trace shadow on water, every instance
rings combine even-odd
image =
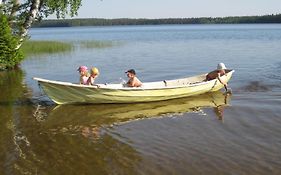
[[[248,79],[243,80],[243,85],[241,86],[237,89],[235,91],[240,93],[247,92],[261,92],[280,91],[281,87],[281,62],[277,62],[264,67],[263,69],[258,72],[255,73],[257,74],[253,77],[248,78],[250,77],[244,76]]]
[[[281,88],[281,85],[277,83],[273,84],[265,83],[261,81],[250,81],[247,85],[240,87],[237,92],[266,92],[271,91],[275,88]]]
[[[270,86],[262,83],[258,81],[250,81],[252,82],[248,82],[250,83],[242,88],[242,89],[247,92],[266,92],[270,90],[271,90]]]

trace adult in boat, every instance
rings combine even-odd
[[[221,75],[222,76],[226,74],[225,70],[227,69],[224,63],[220,63],[217,65],[217,69],[207,74],[206,79],[206,81],[209,81],[217,78],[220,82],[221,83],[226,87],[227,87],[227,83],[221,79]]]
[[[129,79],[126,85],[130,87],[139,87],[143,84],[142,83],[136,76],[136,73],[134,69],[131,69],[125,72],[127,75],[127,76]]]
[[[98,76],[99,75],[99,71],[96,67],[92,67],[90,73],[90,75],[87,81],[87,84],[90,85],[94,85],[95,80]]]

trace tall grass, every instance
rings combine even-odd
[[[121,42],[107,41],[88,40],[84,41],[73,42],[65,43],[67,42],[51,41],[43,41],[41,40],[39,41],[30,40],[25,42],[22,46],[22,51],[23,51],[25,55],[29,56],[31,55],[50,54],[67,52],[71,51],[80,47],[80,48],[93,49],[100,49],[112,47],[121,45],[122,43]]]
[[[34,55],[45,54],[49,54],[65,52],[71,51],[73,48],[72,44],[70,43],[61,42],[55,41],[27,41],[22,45],[22,49],[25,55]]]
[[[93,48],[97,48],[99,49],[112,47],[118,44],[111,41],[102,41],[90,40],[88,41],[82,41],[78,44],[80,44],[80,47],[89,49]]]

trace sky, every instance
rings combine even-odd
[[[82,6],[78,12],[78,16],[74,18],[142,18],[179,18],[202,17],[214,17],[237,16],[259,15],[274,14],[281,13],[281,0],[82,0]]]

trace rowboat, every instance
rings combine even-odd
[[[81,85],[73,83],[57,81],[53,81],[45,79],[35,77],[32,79],[36,80],[48,97],[57,104],[85,103],[103,104],[104,103],[132,103],[149,102],[166,100],[179,98],[197,95],[220,90],[225,86],[220,83],[218,79],[211,80],[209,81],[205,81],[207,73],[200,75],[172,80],[166,80],[154,82],[149,82],[143,83],[141,87],[128,87],[123,84],[97,84],[93,86],[91,85]],[[226,74],[220,78],[224,81],[227,82],[231,79],[234,70],[226,70]]]

